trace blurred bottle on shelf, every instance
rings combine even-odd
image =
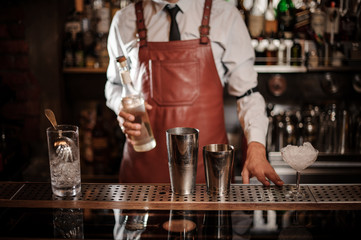
[[[295,22],[295,8],[293,3],[292,0],[280,0],[277,6],[277,17],[278,23],[279,37],[284,37],[288,39],[294,38],[293,37],[294,28]]]
[[[308,66],[311,67],[315,68],[319,66],[319,60],[316,50],[312,50],[309,52],[308,59]]]
[[[72,34],[71,32],[66,32],[65,35],[64,45],[63,46],[64,50],[63,63],[64,67],[72,67],[76,64],[74,64],[75,60],[74,51],[75,53],[75,42],[73,41]]]
[[[350,112],[352,112],[351,120],[352,119],[351,123],[350,136],[351,134],[350,142],[352,145],[352,149],[354,149],[356,153],[361,153],[361,110],[359,109],[351,109],[354,110]]]
[[[352,6],[352,1],[348,0],[341,0],[340,3],[340,40],[343,41],[353,41],[356,39],[357,27],[357,9],[358,5],[356,1],[355,0]]]
[[[266,37],[269,37],[274,38],[277,36],[278,28],[278,24],[277,20],[276,11],[274,7],[273,6],[273,0],[269,0],[267,10],[266,8],[265,15],[265,23],[264,32]]]
[[[311,8],[311,28],[316,35],[323,38],[325,34],[326,28],[326,14],[322,8],[321,7],[321,0],[317,0],[317,2],[318,3],[314,4],[314,8]]]
[[[85,0],[84,3],[84,13],[82,21],[83,42],[84,52],[84,63],[85,67],[92,68],[94,67],[96,59],[94,51],[95,45],[95,38],[96,33],[94,29],[95,29],[95,24],[91,0]]]
[[[317,127],[314,122],[314,119],[311,117],[313,116],[307,116],[304,121],[304,142],[309,142],[314,146],[315,146],[316,136],[316,127]]]
[[[96,26],[96,30],[97,34],[96,38],[95,53],[97,59],[96,63],[96,67],[104,68],[108,67],[109,59],[107,51],[107,41],[110,24],[110,5],[109,1],[103,0],[94,0],[93,3],[93,7],[97,21]]]
[[[275,120],[276,126],[275,128],[276,132],[276,141],[275,146],[276,151],[279,151],[282,147],[286,146],[285,143],[285,138],[284,121],[284,112],[279,113],[281,114],[276,115],[276,122]]]
[[[299,147],[300,146],[304,143],[304,123],[302,118],[302,114],[300,110],[299,109],[295,111],[296,127],[296,131],[295,129],[296,135],[296,139],[297,137],[296,143]]]
[[[306,39],[308,34],[307,33],[310,26],[311,17],[310,8],[310,4],[304,0],[292,0],[294,1],[295,9],[295,23],[294,27],[295,37],[302,39]]]
[[[247,10],[244,5],[244,3],[243,5],[244,0],[238,0],[237,7],[237,8],[239,11],[242,17],[246,24],[247,24],[246,20],[247,18],[247,14],[248,16]]]
[[[285,65],[286,63],[286,50],[287,52],[285,41],[282,37],[279,42],[278,51],[277,53],[278,65]]]
[[[338,152],[342,154],[345,154],[349,149],[348,150],[349,142],[349,123],[350,125],[349,119],[349,115],[348,111],[344,109],[343,111],[342,109],[341,117],[340,132],[339,145]]]
[[[356,22],[357,22],[356,25],[357,32],[356,37],[356,41],[361,41],[361,2],[360,0],[356,0],[358,1],[355,4],[356,14],[357,17]]]
[[[270,38],[268,39],[269,43],[266,50],[266,56],[267,60],[266,61],[266,65],[277,65],[278,60],[277,55],[278,55],[278,51],[276,43],[278,43],[279,42],[272,38]]]
[[[266,39],[259,38],[257,42],[257,40],[254,40],[258,43],[257,44],[255,47],[255,52],[256,60],[255,64],[258,65],[266,65],[267,63],[267,50],[269,43],[270,42]]]
[[[249,13],[248,18],[248,26],[249,32],[252,38],[257,38],[262,36],[263,35],[264,27],[264,21],[265,23],[264,15],[266,8],[267,4],[266,0],[255,0],[253,5]]]
[[[72,38],[75,42],[76,36],[76,34],[81,31],[81,20],[80,16],[81,14],[82,8],[80,8],[79,7],[76,3],[75,6],[72,10],[68,15],[65,25],[65,32],[67,33],[71,33]],[[77,3],[79,0],[76,2]],[[76,7],[77,7],[79,8],[75,8]]]
[[[290,60],[291,66],[301,66],[302,64],[302,49],[301,45],[298,40],[294,40],[293,42],[293,46],[291,48],[291,62]]]
[[[292,52],[291,52],[294,42],[292,39],[285,39],[284,42],[286,47],[285,52],[285,57],[286,65],[291,65]]]
[[[337,8],[336,7],[336,3],[335,1],[331,1],[329,6],[326,9],[326,38],[328,42],[331,46],[334,45],[335,41],[339,32],[339,12]]]
[[[290,112],[286,112],[285,121],[285,145],[296,145],[297,141],[296,130],[295,124],[293,120]]]
[[[74,55],[75,57],[75,67],[85,67],[85,56],[84,45],[84,41],[83,32],[81,31],[76,34],[76,46]]]
[[[65,23],[65,28],[64,51],[64,66],[68,67],[72,67],[76,66],[76,54],[75,56],[77,49],[77,37],[78,33],[80,33],[82,28],[81,25],[81,17],[83,9],[82,1],[78,0],[74,2],[74,7],[69,13]]]
[[[341,43],[342,42],[336,42],[332,47],[332,58],[331,65],[335,67],[342,67],[340,66],[344,65],[345,59],[344,61],[343,47]]]
[[[327,129],[326,131],[328,136],[325,136],[325,152],[328,153],[336,153],[337,145],[338,144],[337,140],[338,136],[337,131],[337,120],[338,116],[337,111],[336,104],[332,104],[332,105],[328,107],[327,112],[326,123]]]
[[[314,3],[310,6],[311,18],[311,22],[310,27],[308,30],[308,35],[311,40],[315,43],[316,49],[310,50],[309,55],[312,59],[309,63],[313,64],[312,66],[324,65],[325,55],[325,41],[324,41],[326,29],[326,14],[321,4],[321,0],[317,0],[313,2]],[[317,64],[315,64],[315,60],[317,57]]]

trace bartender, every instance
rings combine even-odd
[[[242,172],[243,183],[249,183],[250,178],[255,177],[267,187],[271,181],[277,185],[284,184],[266,158],[265,143],[268,121],[265,112],[265,100],[257,90],[257,74],[254,69],[254,53],[246,26],[238,10],[231,4],[223,0],[146,0],[131,4],[116,13],[111,24],[108,41],[109,62],[105,92],[108,107],[116,113],[121,127],[127,138],[120,168],[119,179],[120,183],[166,183],[170,182],[166,144],[166,130],[175,127],[190,127],[199,129],[199,149],[197,183],[205,183],[205,176],[201,149],[205,145],[213,143],[227,143],[223,104],[223,87],[228,85],[228,92],[237,99],[238,116],[247,140],[247,155]],[[154,149],[146,152],[135,152],[129,136],[140,134],[140,125],[134,122],[134,116],[122,111],[121,99],[122,87],[115,59],[120,56],[125,56],[128,60],[134,85],[143,93],[147,104],[147,108],[157,145]]]

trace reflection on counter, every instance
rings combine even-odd
[[[60,208],[58,209],[53,209],[53,218],[54,234],[54,238],[77,239],[81,239],[84,237],[83,220],[83,209],[74,209]]]
[[[8,239],[25,238],[29,239],[50,238],[99,239],[352,239],[358,233],[361,222],[361,211],[275,211],[271,210],[239,211],[180,211],[170,210],[156,211],[134,210],[130,211],[118,209],[113,210],[95,209],[58,209],[8,208],[0,208],[0,227],[1,237]],[[128,227],[131,221],[133,227]]]

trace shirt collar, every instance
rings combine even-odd
[[[185,13],[190,6],[192,0],[180,0],[176,3],[180,9],[182,13]],[[157,14],[160,10],[161,12],[167,4],[170,4],[167,1],[163,0],[153,0],[154,6],[156,10]]]

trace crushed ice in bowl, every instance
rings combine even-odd
[[[283,160],[287,163],[294,169],[297,171],[299,171],[303,170],[314,163],[317,158],[318,154],[318,150],[317,150],[313,147],[311,143],[307,142],[305,142],[302,146],[288,145],[285,147],[281,149],[281,153]]]

